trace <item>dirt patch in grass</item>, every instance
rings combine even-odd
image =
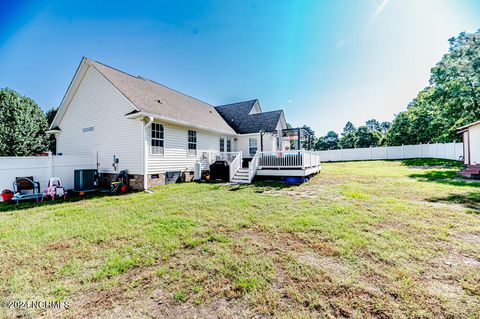
[[[331,276],[346,278],[353,276],[353,271],[343,263],[336,258],[326,256],[322,256],[318,254],[311,252],[305,252],[292,255],[301,263],[322,271]]]

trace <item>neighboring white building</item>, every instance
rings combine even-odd
[[[98,62],[83,58],[63,99],[49,132],[55,134],[57,142],[57,154],[72,155],[96,153],[98,170],[106,178],[111,178],[120,170],[127,169],[132,176],[134,188],[146,188],[165,183],[165,173],[169,171],[180,171],[190,174],[194,170],[195,162],[200,162],[204,171],[211,162],[211,154],[222,152],[242,152],[244,158],[251,159],[257,151],[283,151],[286,147],[275,133],[287,127],[283,111],[262,112],[259,102],[255,100],[215,107],[199,100],[139,76],[133,76]]]
[[[464,163],[467,165],[480,165],[480,121],[476,121],[476,122],[463,126],[457,129],[458,134],[462,134],[464,151]]]

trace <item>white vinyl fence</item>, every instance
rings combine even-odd
[[[55,156],[51,155],[47,156],[15,157],[0,157],[0,191],[7,188],[12,190],[13,184],[15,177],[20,177],[33,176],[34,180],[40,183],[41,192],[46,190],[49,177],[56,177],[60,178],[66,189],[72,189],[74,186],[74,170],[79,169],[92,169],[96,168],[96,156],[92,154],[90,155],[69,155]]]
[[[461,160],[463,153],[463,143],[444,143],[426,144],[378,147],[346,149],[319,151],[322,162],[348,161],[361,160],[375,160],[398,159],[425,158],[436,158],[456,160]]]

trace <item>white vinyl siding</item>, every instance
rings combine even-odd
[[[468,141],[470,156],[470,164],[480,164],[480,125],[474,125],[469,128],[469,141]]]
[[[202,130],[196,130],[197,150],[196,155],[192,156],[188,156],[188,132],[191,128],[184,126],[176,125],[164,122],[164,127],[164,156],[160,156],[151,155],[147,150],[148,158],[148,174],[163,173],[167,171],[178,171],[193,170],[195,162],[199,160],[202,165],[202,169],[208,169],[208,163],[207,158],[203,156],[205,152],[220,152],[219,141],[221,135]],[[148,141],[147,145],[151,145],[150,138],[150,129],[147,129],[147,135]]]
[[[114,154],[119,160],[118,169],[128,169],[131,174],[143,174],[142,157],[142,123],[138,120],[126,119],[125,114],[133,110],[134,106],[107,80],[95,69],[89,66],[64,115],[59,124],[61,131],[57,139],[57,152],[66,155],[91,154],[98,151],[99,172],[114,172],[112,164]]]
[[[257,151],[261,151],[261,138],[259,133],[257,134],[249,134],[241,135],[237,137],[237,143],[236,141],[237,150],[243,152],[243,157],[252,157],[250,154],[250,138],[255,138],[257,141]],[[263,135],[263,151],[267,152],[276,150],[276,136],[268,133]]]

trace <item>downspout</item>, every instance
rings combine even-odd
[[[147,128],[151,125],[153,121],[153,117],[150,116],[145,124],[143,131],[143,165],[144,185],[144,191],[148,191],[148,168],[147,143],[148,142],[146,138],[147,136],[146,132]]]

